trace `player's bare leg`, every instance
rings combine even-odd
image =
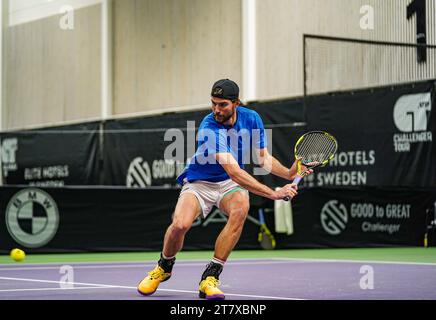
[[[175,210],[172,223],[168,228],[165,234],[164,241],[163,250],[162,252],[164,256],[169,258],[173,257],[182,249],[185,236],[194,221],[200,214],[201,210],[197,198],[191,193],[185,193],[180,197]]]
[[[164,239],[164,247],[158,264],[153,270],[148,273],[147,277],[142,280],[138,286],[138,292],[144,295],[150,295],[154,293],[161,282],[167,281],[171,276],[172,269],[175,262],[175,255],[182,249],[185,235],[192,225],[193,221],[198,217],[201,211],[197,198],[192,193],[186,193],[181,195],[176,206],[171,225],[167,229]]]
[[[243,229],[244,223],[247,217],[249,209],[249,199],[247,193],[243,191],[237,191],[223,198],[220,204],[220,210],[228,215],[228,219],[227,223],[216,240],[215,249],[215,258],[225,262],[239,240],[241,234]]]
[[[228,219],[227,223],[216,240],[215,247],[214,257],[210,263],[207,266],[202,276],[199,289],[199,295],[201,298],[212,299],[224,299],[225,297],[223,292],[218,288],[219,282],[219,276],[221,273],[225,262],[239,240],[249,209],[249,199],[247,193],[242,191],[238,191],[233,193],[232,193],[222,199],[220,205],[220,210],[228,215]]]

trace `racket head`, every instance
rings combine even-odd
[[[330,134],[326,132],[322,131],[310,131],[301,136],[295,145],[294,151],[295,157],[300,163],[309,168],[312,168],[320,166],[325,166],[330,160],[334,158],[338,148],[338,144],[336,139]]]
[[[261,247],[266,250],[271,250],[275,249],[276,245],[276,241],[274,237],[271,233],[266,226],[262,225],[261,230],[258,235],[258,243],[259,241]]]
[[[261,247],[266,250],[270,250],[274,249],[276,245],[276,241],[270,230],[268,228],[265,221],[263,209],[261,207],[258,211],[259,218],[260,228],[258,235],[258,243],[259,241]]]
[[[263,234],[263,236],[260,242],[260,246],[265,250],[271,250],[275,249],[276,243],[275,245],[275,240],[274,238],[270,238],[267,234]]]

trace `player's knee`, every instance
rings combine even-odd
[[[233,209],[230,213],[230,220],[231,220],[236,224],[241,227],[242,227],[247,217],[249,208],[248,209],[248,206],[241,205],[243,206]]]
[[[171,226],[172,227],[172,231],[178,234],[184,234],[190,229],[191,225],[192,224],[182,220],[174,220]]]
[[[240,209],[239,215],[245,220],[248,215],[248,214],[250,207],[249,202],[242,202],[238,208],[239,209]]]

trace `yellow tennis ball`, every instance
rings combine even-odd
[[[20,249],[14,248],[16,249],[11,250],[10,255],[13,260],[17,262],[23,261],[24,260],[26,255],[24,251]]]

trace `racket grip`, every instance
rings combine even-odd
[[[298,175],[294,178],[294,179],[292,183],[293,184],[294,184],[298,185],[299,183],[302,179],[302,177]],[[283,198],[284,201],[288,201],[291,199],[288,197]]]
[[[258,210],[259,218],[260,225],[261,224],[265,224],[265,220],[263,210],[262,208]]]
[[[298,185],[299,183],[302,179],[302,177],[298,175],[297,175],[293,181],[292,183]]]

